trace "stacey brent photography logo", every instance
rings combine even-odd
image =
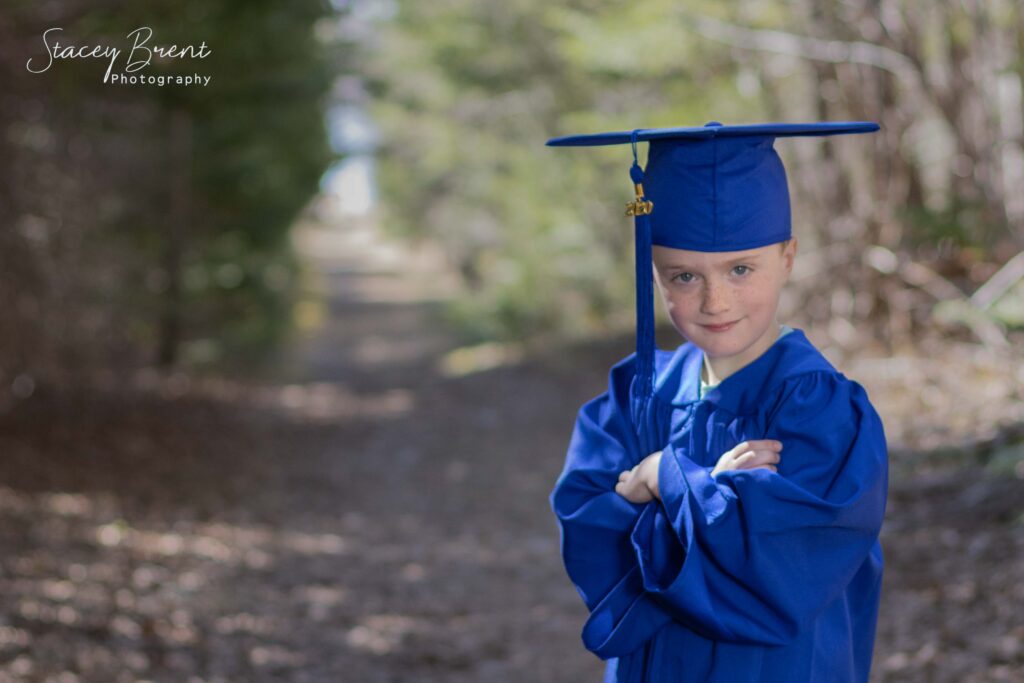
[[[120,85],[171,85],[204,86],[209,84],[212,76],[196,73],[181,75],[157,75],[138,73],[150,66],[156,56],[157,60],[204,59],[212,53],[204,41],[199,45],[171,46],[149,45],[154,31],[149,27],[143,26],[128,33],[126,37],[131,46],[126,54],[121,48],[110,45],[73,45],[60,43],[59,35],[50,35],[64,30],[59,27],[48,28],[41,37],[49,59],[30,58],[26,63],[26,70],[37,74],[47,72],[57,60],[78,59],[109,59],[103,79],[104,83]],[[118,61],[124,53],[125,57],[123,69],[118,66]]]

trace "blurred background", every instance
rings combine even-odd
[[[873,120],[882,126],[874,135],[778,141],[788,171],[800,252],[779,319],[804,330],[835,365],[865,386],[886,425],[892,474],[885,529],[886,575],[872,681],[1024,681],[1024,44],[1024,8],[1009,0],[919,3],[902,0],[701,1],[382,0],[202,1],[7,0],[0,13],[0,681],[598,681],[603,666],[579,641],[586,610],[561,567],[557,530],[548,503],[579,405],[606,388],[608,366],[633,350],[632,224],[621,214],[631,195],[628,147],[552,150],[543,141],[558,135],[723,122]],[[95,45],[121,48],[111,73],[125,73],[134,28],[152,28],[151,45],[208,46],[209,56],[154,57],[135,76],[210,76],[208,84],[104,83],[110,57],[84,57]],[[682,343],[659,308],[661,348]],[[51,59],[46,46],[58,41],[77,50]]]

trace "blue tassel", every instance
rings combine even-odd
[[[651,231],[649,214],[635,216],[635,246],[637,341],[637,374],[640,380],[641,395],[645,397],[653,394],[655,337],[654,332],[653,287],[653,275],[651,265]]]
[[[646,422],[646,415],[654,389],[655,369],[654,359],[656,346],[654,327],[652,255],[652,235],[649,213],[641,210],[634,211],[635,237],[636,311],[637,322],[636,355],[637,360],[635,385],[634,424],[638,427]],[[645,175],[637,160],[636,141],[637,129],[632,132],[633,164],[630,170],[630,177],[639,190]],[[637,204],[641,203],[643,197],[636,197]]]

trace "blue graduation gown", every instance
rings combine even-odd
[[[878,537],[885,511],[888,480],[887,448],[882,423],[862,387],[836,370],[798,329],[777,339],[765,353],[698,399],[703,352],[690,343],[656,354],[654,396],[646,411],[633,418],[635,352],[613,365],[608,390],[580,407],[563,470],[549,498],[561,529],[561,550],[568,575],[591,613],[581,633],[585,647],[607,661],[605,682],[867,681],[872,657],[883,570],[883,556]],[[747,439],[776,439],[784,444],[777,473],[763,468],[710,474],[720,455]],[[635,505],[613,491],[619,474],[658,449],[663,451],[659,472],[660,500]]]

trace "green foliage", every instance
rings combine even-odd
[[[393,0],[394,13],[371,32],[359,61],[374,99],[371,112],[384,140],[378,166],[387,227],[393,234],[441,239],[468,287],[451,314],[475,336],[525,337],[558,329],[567,334],[587,334],[633,319],[632,226],[620,209],[631,193],[627,147],[553,149],[542,146],[547,138],[566,134],[720,122],[865,118],[880,121],[884,132],[857,154],[836,153],[843,143],[821,145],[830,152],[794,158],[795,164],[822,163],[823,175],[793,173],[791,188],[796,206],[834,182],[828,198],[840,202],[809,223],[814,244],[831,238],[830,219],[854,219],[859,228],[849,239],[865,244],[882,236],[895,248],[938,245],[943,258],[964,248],[991,249],[1009,233],[1001,206],[997,155],[989,155],[991,135],[980,135],[969,102],[977,102],[992,123],[1003,114],[978,85],[959,81],[968,64],[1013,73],[1020,61],[986,61],[981,35],[1010,35],[1020,13],[978,10],[984,22],[960,7],[895,2],[896,33],[882,32],[866,4],[798,5],[767,1],[727,2],[652,0],[622,4],[603,0],[479,2]],[[899,164],[887,162],[881,146],[895,140],[906,146]],[[896,72],[875,58],[908,51],[904,71]],[[906,85],[919,68],[926,88],[915,90]]]
[[[78,31],[111,36],[111,42],[125,42],[115,35],[143,25],[153,28],[153,44],[208,45],[210,57],[153,64],[144,72],[151,75],[199,73],[213,77],[208,87],[133,87],[127,96],[137,102],[147,102],[154,110],[155,127],[142,131],[158,139],[149,149],[157,178],[140,179],[114,231],[136,251],[138,277],[158,284],[130,295],[140,310],[156,311],[167,304],[167,281],[171,276],[161,258],[172,230],[180,231],[182,294],[180,304],[185,360],[209,360],[268,347],[288,330],[290,292],[296,266],[287,238],[291,223],[318,188],[319,177],[333,159],[323,120],[327,94],[344,55],[316,38],[315,28],[333,14],[325,0],[301,0],[287,4],[219,0],[212,2],[138,4],[112,12],[92,12]],[[188,225],[175,225],[175,176],[185,176]],[[174,116],[187,121],[187,150],[174,149]],[[154,315],[140,328],[140,338],[154,342],[158,320]],[[140,213],[158,214],[141,224],[136,219]]]
[[[378,172],[386,214],[385,227],[397,235],[426,235],[441,240],[468,287],[449,314],[473,338],[519,338],[545,332],[586,335],[633,321],[632,224],[622,212],[632,193],[628,147],[567,150],[544,147],[546,138],[569,133],[703,122],[716,118],[743,120],[755,117],[759,103],[737,94],[734,63],[727,48],[706,44],[687,31],[677,4],[665,1],[625,4],[599,0],[554,4],[528,0],[505,3],[481,3],[468,0],[428,3],[399,0],[395,17],[379,26],[360,62],[375,100],[371,112],[382,133]]]
[[[923,206],[907,206],[898,210],[898,214],[908,229],[908,246],[917,247],[947,243],[958,248],[982,248],[991,243],[1002,227],[990,218],[991,207],[979,200],[968,200],[954,195],[946,206],[936,210]]]
[[[1012,442],[995,448],[988,459],[985,468],[991,474],[1003,477],[1011,478],[1015,477],[1020,478],[1024,475],[1024,442]]]

